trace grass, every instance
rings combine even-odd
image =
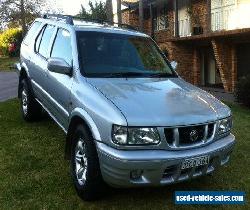
[[[18,63],[19,58],[17,57],[0,57],[0,72],[5,71],[10,71],[14,69],[14,65],[17,61]]]
[[[223,168],[212,176],[207,176],[190,181],[160,188],[122,189],[110,189],[104,199],[96,202],[84,202],[79,199],[74,190],[69,172],[69,162],[64,160],[64,149],[65,135],[52,120],[48,119],[33,123],[27,123],[23,121],[19,112],[19,105],[17,100],[11,100],[0,104],[0,209],[99,209],[117,209],[121,210],[134,209],[197,209],[237,209],[250,209],[249,202],[244,206],[237,205],[229,206],[174,206],[173,196],[174,190],[234,190],[245,191],[247,195],[247,200],[249,201],[250,183],[250,111],[237,105],[231,105],[234,115],[234,133],[237,138],[237,144],[229,165]]]

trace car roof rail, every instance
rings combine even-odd
[[[103,25],[117,26],[116,25],[121,28],[124,28],[137,31],[139,29],[135,27],[127,24],[112,22],[112,21],[97,19],[85,18],[77,16],[66,15],[56,14],[46,14],[42,16],[44,17],[42,18],[47,19],[52,19],[60,21],[62,20],[65,21],[66,24],[74,25],[73,19],[74,20],[78,20],[88,22],[95,23]]]
[[[74,25],[73,21],[73,17],[69,15],[53,14],[44,14],[43,17],[45,19],[51,19],[60,21],[62,20],[66,22],[66,24]]]
[[[127,24],[119,23],[107,20],[96,19],[86,18],[81,17],[77,16],[73,16],[75,17],[71,17],[76,20],[80,20],[88,22],[96,23],[104,25],[108,25],[113,26],[117,25],[118,27],[123,28],[134,30],[138,30],[139,29],[131,25]]]

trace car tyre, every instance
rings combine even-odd
[[[39,119],[41,115],[42,111],[42,109],[41,105],[37,102],[32,94],[28,84],[27,79],[23,79],[21,82],[20,90],[20,94],[21,112],[24,120],[29,121],[34,121]]]
[[[78,125],[76,128],[71,140],[72,140],[71,155],[71,172],[75,188],[80,198],[86,201],[90,201],[99,199],[103,194],[105,187],[104,181],[103,180],[101,174],[98,157],[95,144],[91,134],[86,127],[82,125]]]

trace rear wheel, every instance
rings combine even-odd
[[[82,125],[78,125],[75,131],[72,139],[71,156],[71,171],[73,179],[74,185],[78,195],[84,200],[88,201],[97,199],[101,197],[104,190],[104,182],[103,182],[100,170],[98,157],[94,141],[91,135],[86,127]]]
[[[40,115],[41,117],[42,108],[40,104],[36,101],[29,88],[28,84],[27,79],[24,79],[21,81],[20,92],[21,93],[20,98],[21,112],[24,119],[24,120],[29,121],[33,121],[39,119]]]

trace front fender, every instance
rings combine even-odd
[[[30,89],[32,93],[33,94],[34,94],[30,79],[30,77],[27,65],[23,62],[21,63],[17,63],[15,64],[16,70],[17,73],[19,78],[18,87],[18,98],[20,98],[20,91],[21,85],[21,81],[23,78],[27,78],[27,81]]]
[[[27,63],[22,62],[20,65],[21,71],[20,70],[20,74],[23,69],[29,78],[30,77],[27,65],[25,64]]]
[[[92,118],[84,109],[80,108],[76,108],[71,112],[70,119],[70,123],[72,119],[77,116],[78,117],[82,118],[88,126],[90,129],[94,139],[100,141],[101,141],[101,137],[98,129],[95,123]]]
[[[22,69],[22,68],[20,63],[16,63],[14,64],[16,72],[18,75],[19,77]]]

